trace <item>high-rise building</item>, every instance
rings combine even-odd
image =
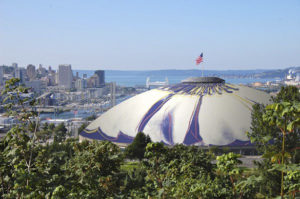
[[[20,68],[22,67],[18,68],[17,68],[15,72],[15,78],[19,78],[21,83],[24,83],[26,78],[26,74],[27,72],[25,68]]]
[[[59,65],[58,74],[58,83],[59,87],[66,88],[64,89],[68,89],[72,88],[73,73],[72,72],[71,65],[69,64],[70,65],[65,64],[67,65]]]
[[[35,66],[30,64],[30,65],[27,66],[27,76],[29,79],[30,80],[34,80],[36,76],[36,73]]]
[[[4,84],[3,83],[3,77],[4,71],[3,70],[3,66],[0,66],[0,85]]]
[[[96,70],[95,73],[98,77],[98,81],[97,82],[96,87],[101,87],[105,85],[105,71],[103,70]]]
[[[14,78],[16,76],[16,72],[18,69],[18,64],[16,63],[12,63],[13,70]]]
[[[98,75],[96,74],[92,75],[87,81],[87,86],[90,88],[100,87],[99,84],[100,86]]]
[[[46,68],[43,67],[42,64],[39,64],[39,69],[38,67],[37,73],[43,77],[45,76],[47,72]]]
[[[86,79],[77,79],[75,82],[75,88],[79,90],[83,90],[84,89],[87,87],[87,83]]]
[[[15,68],[19,67],[18,66],[18,64],[16,63],[12,63],[12,67]]]

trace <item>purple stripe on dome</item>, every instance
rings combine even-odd
[[[225,85],[226,88],[234,90],[240,90],[237,88],[235,88],[231,86],[227,85]]]
[[[169,95],[155,103],[144,116],[140,123],[138,127],[138,132],[142,132],[149,121],[154,115],[155,113],[159,111],[164,104],[169,100],[171,99],[171,97],[175,94],[169,94]]]
[[[197,104],[192,116],[192,118],[189,124],[189,126],[184,139],[183,143],[186,145],[192,145],[194,144],[202,141],[202,137],[200,135],[199,122],[198,118],[203,96],[200,96]]]
[[[174,144],[173,140],[173,136],[172,132],[173,126],[172,117],[171,113],[168,113],[163,120],[161,124],[161,130],[166,141],[172,145]]]
[[[85,131],[85,130],[80,133],[81,136],[91,139],[102,140],[107,140],[113,142],[122,143],[126,143],[128,144],[132,142],[134,138],[134,137],[129,136],[125,134],[120,131],[117,137],[113,137],[109,136],[103,132],[99,127],[97,131],[93,133],[89,133]]]
[[[226,91],[228,93],[232,93],[234,92],[228,89],[229,88],[222,87],[222,89]]]

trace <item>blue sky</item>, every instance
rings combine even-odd
[[[300,65],[300,0],[277,1],[259,0],[244,1],[236,0],[212,0],[208,1],[192,0],[135,0],[109,0],[105,1],[91,0],[0,0],[0,64],[10,64],[16,61],[21,67],[30,64],[42,64],[46,66],[50,65],[56,69],[59,64],[70,63],[73,69],[151,70],[160,69],[193,69],[203,67],[207,69],[260,69],[282,68]],[[202,51],[204,55],[204,62],[199,66],[195,66],[195,60]]]

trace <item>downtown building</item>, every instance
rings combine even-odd
[[[36,70],[34,65],[30,64],[31,65],[28,65],[26,70],[27,74],[27,76],[29,79],[30,80],[34,80],[36,77]]]
[[[72,87],[73,75],[72,71],[71,66],[70,64],[66,64],[64,65],[59,65],[58,72],[58,86],[65,89],[71,89]]]

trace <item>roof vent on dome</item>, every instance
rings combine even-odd
[[[187,84],[196,84],[211,83],[225,83],[225,80],[217,77],[192,77],[188,78],[182,81],[182,83]]]

